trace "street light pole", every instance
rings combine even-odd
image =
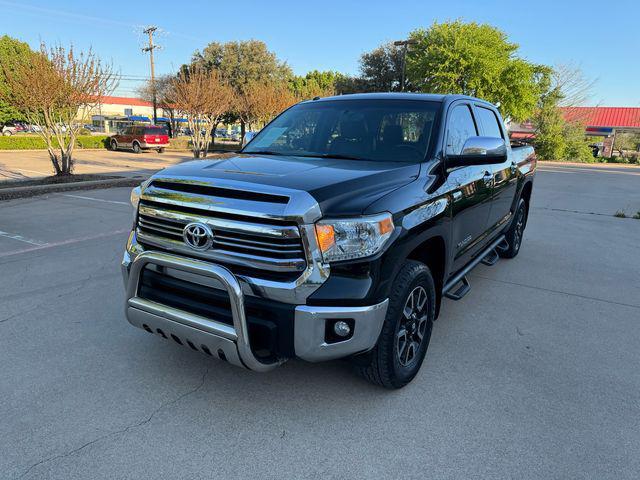
[[[402,59],[401,76],[400,91],[404,91],[405,85],[406,58],[407,51],[409,45],[414,45],[418,41],[410,39],[406,39],[408,40],[394,41],[393,45],[402,47]]]

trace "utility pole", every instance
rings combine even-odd
[[[409,45],[413,45],[417,43],[417,40],[408,39],[406,40],[398,41],[394,41],[394,46],[403,46],[402,55],[402,67],[401,76],[400,91],[404,91],[405,85],[406,56],[408,47]]]
[[[143,52],[149,52],[150,56],[150,74],[152,94],[153,112],[153,122],[155,126],[157,119],[157,105],[156,90],[154,68],[154,49],[158,47],[158,45],[154,45],[153,40],[153,33],[157,30],[157,26],[149,26],[143,30],[143,33],[148,34],[148,46],[142,49]]]

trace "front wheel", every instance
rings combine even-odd
[[[498,249],[498,254],[504,258],[514,258],[519,252],[522,242],[524,231],[526,225],[528,209],[527,203],[523,199],[519,199],[514,218],[511,225],[504,235],[508,244],[508,248],[503,250]]]
[[[132,149],[135,154],[139,154],[141,152],[141,148],[139,144],[136,142],[134,142],[132,146]]]
[[[430,341],[435,313],[436,297],[434,280],[428,267],[421,262],[407,260],[397,276],[393,286],[386,316],[378,342],[372,351],[354,358],[353,362],[357,373],[372,383],[391,389],[398,389],[408,384],[417,374],[423,362]]]
[[[109,146],[110,144],[110,148],[112,151],[116,151],[118,147],[117,146],[117,141],[115,140],[111,140]]]

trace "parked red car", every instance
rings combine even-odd
[[[139,153],[144,149],[154,149],[161,153],[163,152],[165,147],[169,146],[169,139],[166,129],[156,126],[132,126],[127,128],[122,134],[117,134],[111,137],[109,144],[110,150],[127,149],[131,149],[135,153]]]

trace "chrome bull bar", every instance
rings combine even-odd
[[[231,363],[259,372],[266,372],[280,365],[284,360],[269,363],[265,363],[256,358],[251,349],[244,305],[244,296],[241,285],[235,275],[223,266],[202,261],[159,252],[150,251],[139,254],[131,263],[127,288],[126,315],[129,322],[136,327],[152,330],[149,324],[164,332],[158,325],[166,326],[168,332],[173,338],[173,331],[210,340],[224,352],[224,358]],[[147,264],[170,268],[208,277],[220,282],[229,295],[233,322],[233,327],[226,324],[138,297],[138,290],[141,273]]]

